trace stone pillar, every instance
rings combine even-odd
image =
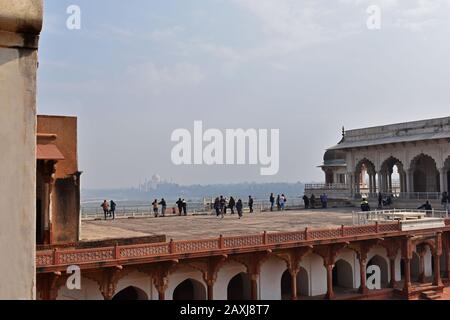
[[[411,259],[405,258],[403,258],[404,264],[404,291],[405,293],[409,293],[411,286]]]
[[[435,241],[435,249],[433,253],[434,255],[434,280],[433,285],[438,286],[442,286],[441,274],[440,269],[440,260],[442,253],[442,234],[443,233],[439,232],[436,234]]]
[[[376,173],[378,174],[378,192],[382,192],[381,193],[383,192],[382,185],[382,176],[381,172]]]
[[[420,283],[424,283],[426,282],[425,275],[425,256],[426,250],[423,248],[422,248],[417,252],[419,256],[419,281]]]
[[[9,214],[0,214],[0,232],[2,239],[9,239],[0,243],[0,251],[2,255],[0,266],[1,281],[0,300],[31,300],[36,298],[36,280],[35,259],[36,237],[36,90],[37,56],[39,36],[42,27],[43,7],[43,0],[22,0],[18,1],[0,0],[0,148],[1,152],[0,181],[0,201],[2,205],[2,212]]]
[[[257,274],[250,274],[251,288],[251,300],[255,301],[258,300],[258,287],[257,283],[259,275]]]
[[[207,295],[208,300],[214,300],[214,281],[211,280],[207,282]]]
[[[396,279],[395,260],[396,260],[395,257],[389,257],[390,271],[390,280],[389,287],[391,288],[395,288],[396,286],[396,282],[395,277]]]
[[[446,188],[447,172],[446,168],[442,168],[439,170],[440,174],[440,191],[441,193],[445,191],[447,191]]]
[[[327,288],[326,299],[332,299],[334,298],[333,281],[332,281],[333,279],[332,274],[334,266],[333,264],[327,264],[325,265],[327,272]]]
[[[291,276],[291,300],[296,300],[298,299],[297,292],[297,282],[298,270],[294,270],[290,272]]]
[[[368,289],[366,283],[367,279],[366,270],[366,266],[367,260],[365,255],[360,255],[359,259],[360,269],[360,279],[361,285],[360,283],[359,293],[363,294],[367,294],[368,293]]]

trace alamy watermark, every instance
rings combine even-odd
[[[210,129],[204,130],[202,121],[195,121],[192,135],[188,129],[178,129],[174,130],[171,136],[171,141],[177,143],[173,148],[171,154],[171,161],[176,165],[261,165],[260,174],[264,176],[276,175],[279,171],[279,129],[246,129],[227,129],[223,132],[218,129]]]
[[[369,30],[380,30],[382,21],[381,22],[382,16],[381,10],[380,6],[376,5],[372,5],[368,7],[366,11],[369,16],[367,20],[366,25]]]
[[[80,30],[81,28],[81,10],[80,6],[76,5],[71,5],[67,8],[66,12],[69,16],[67,17],[66,24],[67,29],[72,30]]]

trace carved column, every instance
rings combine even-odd
[[[396,261],[398,250],[398,245],[395,241],[391,241],[391,242],[387,248],[387,253],[389,261],[390,273],[390,278],[389,287],[391,288],[395,288],[396,286]]]
[[[447,183],[445,183],[447,179],[447,170],[446,168],[442,168],[439,170],[440,176],[440,191],[441,193],[445,191],[447,191],[445,187],[446,187],[445,184]]]
[[[254,301],[258,300],[258,286],[257,282],[259,277],[259,274],[257,273],[253,273],[249,274],[251,285],[251,300],[255,300]]]
[[[444,255],[445,261],[445,268],[446,266],[445,274],[445,278],[450,278],[450,259],[449,250],[448,235],[449,234],[445,233],[442,238],[443,248],[445,251],[445,257]]]
[[[332,299],[334,298],[333,281],[332,273],[333,271],[334,265],[329,263],[326,263],[325,265],[327,272],[327,288],[326,299]]]
[[[295,270],[290,271],[291,277],[291,300],[296,300],[298,299],[297,292],[297,278],[299,270],[297,269],[293,269]]]
[[[404,287],[403,289],[405,294],[408,295],[411,289],[411,267],[412,251],[412,247],[411,238],[408,237],[404,242],[402,248],[402,258],[404,262]]]
[[[367,294],[368,293],[368,289],[366,284],[367,280],[366,268],[367,260],[367,249],[364,247],[362,247],[360,252],[358,254],[359,261],[360,267],[360,284],[359,293],[363,294]]]
[[[434,259],[434,280],[433,284],[436,286],[440,286],[444,285],[442,283],[440,271],[440,258],[442,254],[442,233],[438,232],[436,236],[435,244]]]
[[[424,247],[418,247],[417,249],[417,253],[419,257],[419,281],[420,283],[424,283],[426,282],[425,275],[425,257],[426,251]]]

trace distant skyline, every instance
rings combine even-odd
[[[163,178],[183,185],[252,182],[307,182],[324,180],[319,167],[325,149],[340,141],[342,128],[353,129],[432,118],[449,116],[450,50],[450,0],[338,0],[333,2],[322,0],[166,0],[101,1],[75,0],[46,0],[44,26],[40,44],[38,84],[38,114],[76,115],[79,120],[79,167],[83,172],[82,188],[124,188],[137,186],[139,181],[158,173]],[[174,166],[171,161],[171,133],[178,128],[192,129],[195,120],[203,121],[206,128],[229,129],[280,129],[280,170],[276,176],[260,177],[259,166]],[[66,29],[67,7],[74,4],[82,9],[81,30]],[[369,5],[378,5],[381,9],[381,30],[368,30],[366,25]]]

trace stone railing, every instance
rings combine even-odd
[[[117,245],[109,247],[86,249],[70,249],[38,250],[36,254],[36,268],[40,269],[66,266],[74,264],[80,265],[87,264],[114,262],[125,262],[136,259],[150,259],[154,258],[159,260],[179,256],[183,257],[207,255],[214,252],[236,252],[251,249],[278,247],[285,245],[299,245],[308,241],[331,240],[350,237],[366,236],[399,232],[401,228],[399,222],[389,222],[389,223],[352,226],[344,226],[337,228],[304,230],[296,232],[270,233],[265,232],[260,234],[240,236],[212,238],[213,239],[173,241],[161,243],[130,245]],[[447,218],[446,225],[450,224]]]

